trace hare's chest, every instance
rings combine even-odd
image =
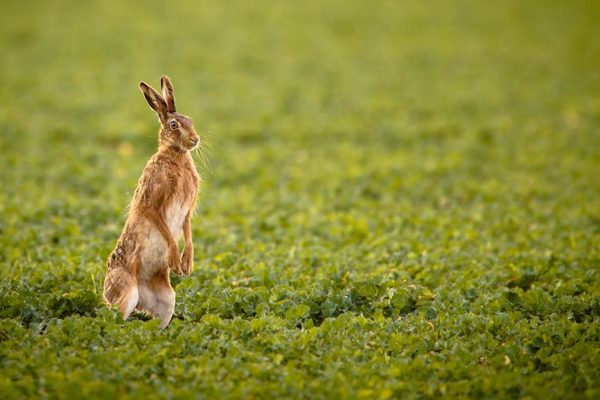
[[[193,178],[192,174],[185,174],[178,182],[172,198],[170,202],[165,209],[165,217],[168,228],[175,237],[177,239],[181,233],[184,222],[194,203],[195,195],[197,187]]]
[[[185,219],[190,209],[189,202],[185,201],[180,198],[175,198],[171,203],[166,209],[165,216],[166,222],[169,229],[172,234],[176,239],[180,236]]]
[[[141,269],[139,278],[142,280],[149,280],[158,271],[164,268],[166,257],[168,253],[168,245],[158,228],[151,222],[147,220],[146,227],[142,232],[141,261]],[[177,242],[182,233],[185,219],[190,209],[190,204],[182,199],[175,198],[164,210],[165,224]]]

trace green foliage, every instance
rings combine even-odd
[[[598,398],[600,394],[600,178],[600,47],[600,10],[594,2],[525,1],[481,2],[471,1],[195,2],[8,2],[0,4],[0,91],[0,398],[517,398]],[[105,260],[121,231],[127,205],[143,166],[155,148],[157,124],[136,86],[141,79],[156,85],[164,72],[173,78],[180,111],[193,117],[204,142],[211,145],[211,168],[195,156],[204,179],[198,214],[193,223],[196,268],[190,278],[173,278],[177,299],[175,318],[166,330],[158,330],[158,322],[138,313],[126,322],[101,302]]]

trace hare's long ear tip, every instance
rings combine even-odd
[[[161,77],[161,81],[166,80],[170,80],[170,78],[166,75],[162,75]]]
[[[143,81],[141,81],[138,86],[141,88],[147,87],[149,85]]]

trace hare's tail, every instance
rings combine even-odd
[[[136,306],[138,302],[139,297],[136,279],[132,272],[123,268],[115,268],[108,271],[105,279],[103,296],[106,303],[110,305],[117,305],[121,312],[123,319],[127,319]]]

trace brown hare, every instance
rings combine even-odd
[[[110,305],[117,305],[126,320],[134,309],[147,312],[161,320],[161,328],[168,326],[174,311],[175,293],[170,283],[170,271],[180,275],[191,274],[194,254],[191,233],[191,219],[194,209],[200,179],[190,152],[199,144],[200,139],[193,126],[191,118],[177,113],[171,80],[166,76],[161,76],[161,94],[144,82],[139,85],[148,103],[158,116],[160,125],[158,150],[148,162],[139,180],[130,205],[128,217],[121,235],[107,262],[107,271],[104,284],[104,300]],[[181,258],[179,253],[178,241],[183,231],[185,247]]]

